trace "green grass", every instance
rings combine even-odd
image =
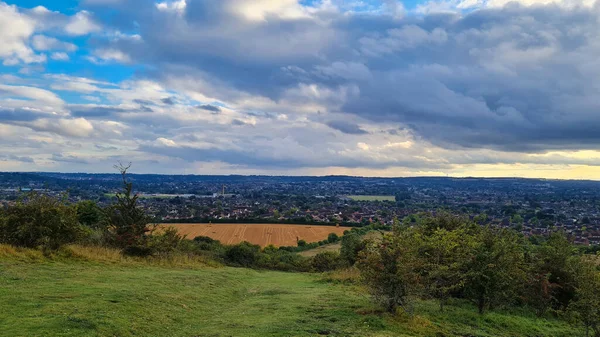
[[[395,196],[375,195],[348,195],[347,197],[355,201],[390,201],[394,202],[395,200]]]
[[[307,257],[312,257],[322,252],[339,252],[341,248],[341,243],[337,242],[339,243],[333,243],[320,246],[304,251],[298,253],[299,255]]]
[[[192,262],[188,264],[162,265],[158,261],[122,260],[108,254],[100,262],[82,253],[66,254],[49,259],[34,252],[5,249],[0,245],[0,336],[317,336],[321,335],[346,336],[582,336],[581,331],[575,330],[562,321],[538,319],[526,312],[509,313],[495,312],[480,316],[471,305],[461,302],[450,305],[445,313],[439,313],[436,303],[429,301],[416,302],[415,316],[398,315],[392,316],[377,312],[366,295],[356,286],[323,281],[321,275],[250,270],[225,267],[210,267]]]

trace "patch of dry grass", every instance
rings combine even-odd
[[[360,284],[360,271],[354,267],[350,268],[340,269],[324,273],[322,276],[322,280],[328,282],[342,284]]]
[[[173,267],[195,268],[216,267],[222,266],[221,264],[205,256],[180,253],[175,253],[162,256],[140,257],[132,257],[123,255],[120,250],[114,248],[97,246],[71,245],[66,246],[55,252],[48,254],[44,254],[41,250],[35,249],[15,247],[8,245],[0,245],[0,258],[10,259],[22,262],[63,261],[76,260],[97,263],[110,264],[143,265],[150,266]]]

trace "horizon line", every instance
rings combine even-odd
[[[600,179],[570,178],[554,178],[534,177],[488,176],[478,176],[432,175],[398,176],[393,177],[377,176],[364,176],[342,175],[289,175],[249,174],[198,174],[176,173],[166,174],[168,173],[140,173],[128,172],[127,175],[145,175],[168,176],[201,176],[228,177],[275,177],[320,178],[335,177],[373,179],[412,179],[417,178],[470,179],[480,179],[485,180],[500,179],[509,180],[507,179],[532,180],[561,181],[579,181],[600,182]],[[49,171],[4,171],[0,170],[0,174],[6,173],[27,174],[67,174],[106,175],[120,175],[120,173],[112,172],[71,172]]]

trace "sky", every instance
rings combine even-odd
[[[0,0],[0,171],[114,172],[116,162],[131,163],[135,173],[309,175],[536,177],[558,179],[600,179],[600,5],[591,0],[273,0]]]

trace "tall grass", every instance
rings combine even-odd
[[[197,268],[216,267],[222,266],[220,263],[209,257],[201,255],[195,255],[175,252],[170,254],[147,257],[134,257],[123,255],[120,250],[108,247],[88,245],[69,245],[49,254],[44,254],[41,250],[35,249],[15,247],[10,245],[0,244],[0,258],[16,260],[22,262],[42,262],[46,261],[65,262],[76,260],[94,263],[135,265],[171,267]]]

